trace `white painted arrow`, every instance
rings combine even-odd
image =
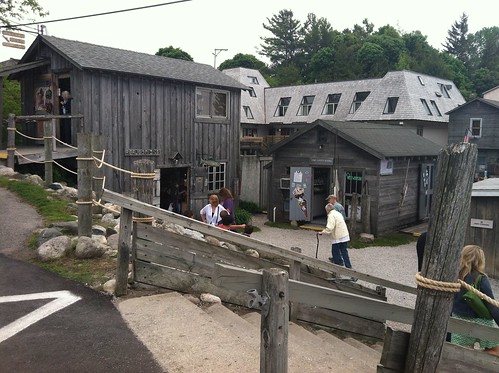
[[[26,315],[1,328],[0,329],[0,343],[16,334],[44,318],[72,304],[81,299],[81,297],[75,295],[68,291],[64,290],[65,291],[46,292],[20,295],[4,296],[0,296],[0,303],[5,303],[54,298],[54,300],[40,307]]]

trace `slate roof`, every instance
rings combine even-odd
[[[33,54],[38,43],[44,43],[59,53],[80,69],[88,69],[131,74],[159,78],[232,88],[246,89],[247,87],[220,71],[209,65],[137,52],[64,39],[40,34],[22,58],[21,63],[28,62],[29,58]]]
[[[472,188],[472,197],[495,197],[499,196],[499,178],[489,178],[478,182],[474,182]]]
[[[272,153],[307,132],[319,126],[337,134],[341,137],[376,157],[380,159],[396,157],[429,156],[437,156],[441,150],[441,146],[427,139],[404,127],[377,123],[343,122],[318,120],[291,135],[288,139],[280,142],[270,149],[271,154]]]
[[[488,99],[478,98],[476,98],[472,100],[467,102],[460,106],[453,109],[446,113],[446,114],[450,114],[456,112],[472,103],[476,101],[478,101],[491,106],[495,108],[499,109],[499,101],[492,100]]]

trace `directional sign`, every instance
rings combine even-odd
[[[25,49],[25,35],[22,33],[15,32],[7,30],[3,30],[2,35],[3,37],[6,41],[1,44],[4,46],[11,47],[21,49]]]
[[[81,297],[75,295],[68,291],[56,291],[54,292],[48,292],[19,295],[7,296],[0,296],[0,303],[5,303],[55,298],[54,300],[40,307],[24,316],[1,328],[0,329],[0,343],[13,336],[31,325],[72,304],[81,299]]]

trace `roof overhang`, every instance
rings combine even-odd
[[[28,70],[34,69],[42,66],[49,65],[51,60],[45,59],[42,60],[14,65],[8,67],[1,70],[0,71],[0,76],[2,77],[7,76]]]

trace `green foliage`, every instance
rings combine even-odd
[[[68,202],[58,198],[46,191],[43,187],[23,181],[17,180],[10,180],[5,177],[0,177],[0,186],[8,189],[17,194],[22,199],[34,207],[43,218],[49,222],[62,221],[70,221],[75,220],[73,216],[67,212],[66,208]]]
[[[236,208],[235,212],[236,218],[236,224],[240,225],[241,224],[251,224],[252,218],[252,216],[250,212],[241,208]]]
[[[264,224],[271,227],[285,229],[297,230],[300,229],[298,226],[294,226],[288,223],[276,222],[266,221]]]
[[[86,259],[78,259],[69,257],[55,260],[50,262],[44,262],[36,263],[41,267],[55,273],[62,277],[90,285],[95,285],[100,284],[106,281],[110,278],[110,273],[115,273],[116,263],[116,258],[105,257],[98,260]]]
[[[172,46],[168,46],[170,47],[160,48],[155,54],[155,55],[177,59],[189,61],[193,61],[193,58],[186,52],[179,48],[175,48]]]
[[[261,208],[255,203],[253,202],[247,201],[243,201],[241,200],[238,207],[251,213],[252,214],[257,214],[262,212]]]
[[[2,0],[0,3],[0,24],[5,25],[11,25],[13,21],[18,20],[23,20],[27,16],[31,16],[35,15],[42,17],[48,15],[48,12],[45,12],[37,0]]]
[[[218,69],[222,70],[240,67],[258,70],[263,73],[268,72],[268,68],[264,62],[259,60],[253,55],[247,54],[238,53],[231,59],[226,60],[219,65]]]

